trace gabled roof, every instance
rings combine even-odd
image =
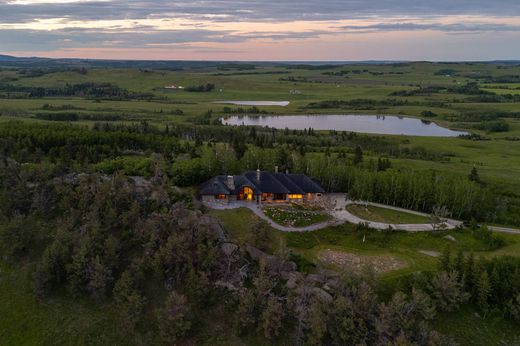
[[[237,175],[232,177],[234,177],[235,192],[233,193],[238,194],[239,190],[244,187],[248,187],[252,188],[255,194],[260,194],[262,193],[261,189],[259,189],[258,185],[253,182],[245,175]]]
[[[222,178],[225,176],[217,176],[213,178],[204,183],[200,186],[200,194],[205,195],[231,194],[230,190],[225,183],[222,182]]]
[[[279,181],[288,189],[288,193],[291,194],[303,194],[307,192],[299,186],[294,182],[293,181],[290,175],[281,173],[273,173],[274,177]]]
[[[256,171],[249,171],[242,175],[237,175],[233,176],[233,181],[234,185],[231,189],[227,184],[228,177],[224,175],[220,175],[213,178],[204,183],[200,187],[200,195],[213,195],[222,194],[233,195],[238,194],[240,189],[244,187],[249,187],[253,189],[254,194],[269,193],[299,194],[312,193],[323,193],[324,191],[318,183],[303,174],[295,174],[273,173],[265,171],[258,172]],[[259,173],[261,179],[257,179]]]
[[[323,193],[325,192],[321,186],[318,183],[307,176],[303,174],[288,174],[287,176],[297,185],[304,191],[307,193]]]
[[[260,171],[260,180],[257,180],[257,171],[247,171],[244,175],[251,181],[256,185],[261,192],[270,193],[290,193],[287,187],[275,178],[273,174],[269,172],[265,171]]]

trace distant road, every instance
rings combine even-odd
[[[487,226],[488,228],[489,229],[496,232],[508,233],[515,234],[520,234],[520,229],[509,228],[505,227],[491,226]]]

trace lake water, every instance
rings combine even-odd
[[[289,105],[290,101],[217,101],[213,103],[226,104],[230,104],[244,106],[280,106],[284,107]]]
[[[224,125],[233,125],[266,126],[281,129],[286,128],[300,130],[311,128],[315,130],[332,130],[376,134],[421,136],[446,137],[454,137],[468,133],[456,131],[439,126],[433,122],[425,121],[420,119],[395,116],[357,115],[289,115],[287,116],[232,116],[221,119]]]

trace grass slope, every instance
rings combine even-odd
[[[368,206],[366,207],[362,205],[351,204],[346,207],[348,211],[357,216],[365,220],[377,222],[399,224],[422,224],[430,222],[430,218],[424,216],[403,212],[398,211],[390,209],[373,206]]]

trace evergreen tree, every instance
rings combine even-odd
[[[449,246],[446,246],[443,251],[440,258],[440,262],[439,264],[440,270],[447,272],[450,272],[452,268],[451,261],[451,250]]]
[[[266,307],[262,314],[262,327],[265,338],[272,340],[279,336],[282,325],[284,314],[283,304],[279,301],[277,297],[272,296],[268,298]]]
[[[327,328],[326,317],[325,313],[323,309],[323,303],[316,298],[312,304],[311,303],[309,314],[308,325],[307,344],[312,345],[321,345],[324,337],[327,332]]]
[[[477,284],[477,304],[483,311],[487,311],[489,304],[489,300],[491,293],[491,286],[489,277],[487,271],[484,270],[480,275]]]
[[[157,314],[157,321],[159,328],[159,335],[164,342],[169,344],[173,343],[180,338],[184,337],[191,328],[191,322],[189,319],[190,308],[186,297],[173,291],[168,297],[162,309],[159,310]]]
[[[357,145],[355,149],[353,161],[354,165],[358,165],[362,163],[363,161],[363,152],[361,146]]]
[[[472,287],[472,284],[474,280],[474,267],[475,263],[474,258],[474,254],[471,252],[467,257],[464,266],[464,281],[465,289],[466,291],[470,291]]]
[[[462,250],[459,250],[457,253],[453,266],[453,269],[458,272],[459,277],[462,277],[464,274],[464,255]]]
[[[480,182],[480,178],[477,170],[475,166],[474,165],[468,177],[470,181],[476,182],[478,183]]]

